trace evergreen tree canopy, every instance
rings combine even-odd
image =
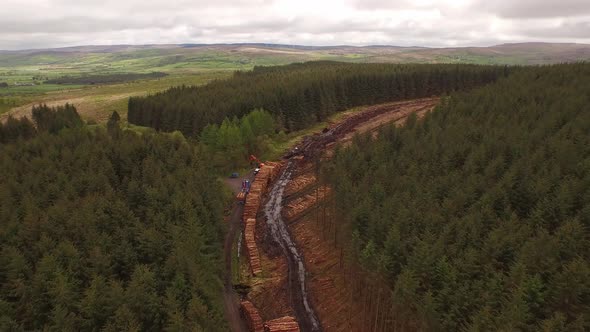
[[[51,133],[55,133],[64,128],[73,128],[82,126],[83,122],[74,106],[70,104],[66,104],[63,106],[53,107],[49,107],[44,104],[32,108],[32,117],[39,131],[47,131]]]
[[[385,64],[353,64],[322,61],[271,67],[257,67],[251,72],[236,72],[232,78],[213,82],[204,86],[194,87],[177,87],[151,96],[130,98],[128,106],[128,119],[130,123],[150,127],[164,131],[181,130],[185,135],[198,136],[207,124],[221,124],[224,119],[244,116],[253,109],[262,108],[270,112],[282,126],[289,130],[300,129],[319,121],[336,112],[356,106],[436,95],[457,90],[470,88],[490,82],[508,73],[508,68],[503,67],[468,65],[407,65]]]
[[[49,107],[45,104],[32,107],[32,115],[34,123],[30,121],[27,117],[16,119],[10,116],[5,123],[0,123],[0,143],[14,142],[20,138],[25,139],[31,138],[39,132],[45,132],[56,133],[65,128],[74,128],[83,126],[83,122],[74,106],[70,104],[56,107]]]
[[[431,330],[454,331],[590,331],[590,82],[590,63],[527,68],[483,88],[445,98],[439,107],[420,121],[411,121],[403,128],[387,127],[380,131],[376,140],[369,135],[356,138],[352,146],[338,151],[327,169],[340,209],[343,224],[352,227],[350,249],[365,269],[378,272],[391,287],[393,304],[412,313],[410,326]]]
[[[142,331],[180,330],[221,331],[226,329],[222,309],[221,288],[222,210],[225,198],[213,172],[204,160],[199,147],[187,143],[182,136],[155,134],[139,135],[129,131],[122,131],[117,135],[110,135],[103,129],[94,130],[78,126],[52,134],[54,123],[65,124],[78,123],[68,118],[49,114],[42,107],[35,110],[35,120],[38,126],[49,130],[40,132],[34,137],[0,145],[0,168],[3,172],[0,182],[0,330],[113,331],[129,330]],[[64,108],[72,113],[72,106]]]

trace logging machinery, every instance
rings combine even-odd
[[[256,156],[252,155],[250,155],[249,159],[251,164],[253,164],[255,165],[254,174],[258,174],[260,170],[260,168],[264,166],[264,162],[263,164]]]
[[[242,185],[241,190],[236,197],[239,203],[242,204],[245,202],[245,199],[250,190],[251,186],[251,184],[250,180],[246,179],[245,178],[242,182]]]
[[[250,162],[251,163],[255,163],[255,165],[258,169],[259,168],[265,165],[261,162],[256,156],[252,155],[251,154],[249,158]]]

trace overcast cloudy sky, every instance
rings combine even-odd
[[[537,41],[590,43],[590,0],[16,0],[15,0],[0,0],[0,49],[15,49],[107,44],[219,43],[256,42],[313,45],[358,45],[381,44],[408,46],[483,46],[509,42]]]

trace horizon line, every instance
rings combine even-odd
[[[294,44],[254,42],[217,43],[177,43],[123,44],[89,44],[83,45],[36,48],[10,49],[0,49],[0,52],[18,52],[33,51],[56,50],[62,50],[89,47],[162,47],[167,46],[188,47],[227,46],[255,46],[274,47],[295,48],[322,49],[351,47],[349,48],[374,48],[378,47],[387,48],[404,48],[408,49],[412,48],[427,49],[450,49],[473,48],[487,48],[510,45],[535,44],[562,45],[573,45],[590,46],[590,44],[583,43],[569,42],[526,41],[524,42],[510,42],[498,44],[493,44],[485,46],[420,46],[416,45],[410,46],[403,46],[391,44],[378,44],[356,45],[343,44],[335,45],[316,45]]]

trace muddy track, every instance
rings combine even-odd
[[[246,332],[247,330],[243,321],[240,315],[239,306],[239,297],[233,287],[232,276],[232,257],[233,241],[235,238],[236,234],[240,229],[240,223],[243,210],[243,206],[235,203],[229,221],[229,229],[224,242],[224,255],[226,272],[224,278],[224,289],[223,293],[225,314],[229,324],[231,331],[238,332]]]
[[[298,148],[298,154],[302,154],[307,158],[315,156],[319,153],[323,152],[327,145],[344,139],[347,134],[354,132],[357,127],[369,121],[388,113],[404,113],[398,118],[392,118],[385,122],[394,122],[404,118],[413,113],[423,111],[431,108],[438,103],[439,98],[429,98],[386,104],[377,105],[366,108],[366,110],[353,115],[347,118],[324,133],[306,137]],[[286,155],[287,159],[295,155],[292,153]],[[406,112],[408,110],[412,111]]]
[[[269,194],[269,198],[264,208],[267,219],[267,223],[270,229],[274,241],[278,243],[287,259],[288,264],[290,301],[293,308],[296,314],[297,320],[302,331],[310,331],[314,332],[321,331],[320,323],[310,302],[308,295],[306,281],[306,273],[303,258],[292,239],[290,234],[281,214],[284,190],[291,178],[294,163],[288,162],[280,177],[274,184]]]
[[[387,114],[399,113],[399,115],[388,119],[384,123],[401,121],[412,113],[430,110],[438,102],[438,98],[425,99],[373,106],[363,111],[348,117],[338,124],[334,125],[323,133],[314,135],[304,138],[302,142],[297,148],[286,155],[287,165],[282,172],[279,179],[274,183],[270,192],[264,209],[271,234],[274,240],[281,248],[288,262],[288,275],[289,298],[302,331],[321,331],[322,327],[308,295],[304,259],[291,236],[289,229],[282,217],[282,209],[285,204],[284,190],[294,174],[304,171],[298,168],[303,166],[292,158],[299,155],[303,155],[305,159],[317,158],[325,151],[326,147],[333,143],[344,140],[349,135],[365,123]],[[299,196],[295,193],[289,196]],[[375,126],[369,130],[375,130]]]
[[[243,205],[234,202],[229,220],[228,231],[225,238],[224,245],[224,252],[225,268],[223,297],[224,299],[224,311],[229,324],[230,330],[234,332],[248,332],[247,328],[241,316],[239,308],[240,298],[233,286],[232,273],[232,267],[233,263],[232,254],[233,246],[237,233],[241,231],[241,224],[243,212]],[[230,184],[235,195],[240,191],[241,180],[238,184]],[[251,181],[254,177],[253,174],[249,174],[245,177]]]

